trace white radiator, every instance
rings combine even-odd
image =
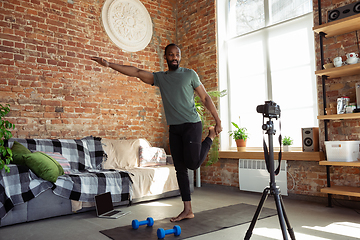
[[[266,168],[265,160],[239,159],[239,180],[240,190],[256,192],[263,192],[264,188],[269,186],[270,179],[270,175]],[[280,187],[281,195],[287,195],[287,164],[286,160],[281,160],[281,169],[279,174],[275,177],[276,185]],[[274,169],[276,169],[278,165],[278,160],[274,160]]]

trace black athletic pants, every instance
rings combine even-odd
[[[203,142],[201,142],[202,138],[202,125],[201,121],[196,123],[186,123],[178,125],[170,125],[169,130],[169,136],[170,148],[177,176],[178,183],[183,202],[184,201],[191,201],[189,181],[187,169],[196,170],[204,161],[212,144],[212,140],[208,137],[205,138]]]

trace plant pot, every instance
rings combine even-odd
[[[291,152],[291,145],[283,145],[283,152]]]
[[[237,147],[237,151],[242,152],[246,151],[246,141],[248,140],[239,139],[237,140],[235,140]]]

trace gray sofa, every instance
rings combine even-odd
[[[160,192],[151,186],[147,189],[143,190],[139,192],[137,188],[144,184],[137,182],[136,176],[140,170],[141,174],[145,171],[153,172],[164,168],[174,168],[169,163],[164,166],[141,167],[141,166],[125,169],[106,169],[114,153],[109,147],[109,142],[114,143],[112,147],[116,148],[117,144],[130,144],[134,146],[130,151],[135,151],[135,155],[127,154],[129,156],[135,156],[135,160],[138,164],[140,159],[138,145],[144,144],[144,141],[134,140],[106,140],[107,146],[104,145],[104,141],[91,137],[76,140],[60,139],[56,140],[42,139],[11,139],[6,143],[10,148],[15,140],[32,151],[59,152],[66,158],[71,158],[70,163],[71,169],[69,173],[59,177],[55,183],[51,183],[38,177],[30,170],[26,166],[10,165],[12,175],[22,174],[38,184],[34,189],[23,187],[28,183],[21,183],[19,188],[24,188],[26,193],[20,193],[21,197],[7,191],[0,195],[0,212],[4,215],[0,220],[0,227],[9,225],[76,213],[85,211],[94,210],[94,202],[93,197],[97,194],[105,192],[105,187],[99,186],[92,187],[95,189],[101,189],[90,193],[82,190],[81,185],[73,185],[69,188],[69,181],[75,181],[81,175],[102,176],[119,174],[118,181],[121,181],[122,190],[115,187],[111,191],[113,200],[115,206],[128,205],[130,202],[135,203],[179,195],[179,189],[165,189]],[[10,177],[2,170],[0,173],[0,187],[7,188],[3,185],[10,184],[9,180],[15,177]],[[83,159],[74,155],[83,155],[77,152],[82,148],[88,151]],[[189,171],[190,187],[193,192],[193,171]],[[174,171],[170,171],[171,178],[174,179]],[[88,153],[90,159],[85,159]],[[7,208],[7,213],[1,211]],[[16,187],[11,187],[11,189],[16,189]],[[70,151],[64,148],[70,148]]]

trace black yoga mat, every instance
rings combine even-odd
[[[159,220],[155,220],[153,227],[141,226],[136,230],[132,229],[131,222],[130,225],[101,231],[100,232],[112,239],[117,240],[131,239],[132,240],[157,240],[157,228],[172,229],[175,225],[179,225],[181,228],[181,236],[175,236],[173,234],[165,236],[165,240],[176,239],[184,239],[208,233],[243,224],[250,223],[255,213],[257,206],[243,203],[229,206],[195,213],[195,218],[191,219],[187,219],[174,223],[170,222],[170,218]],[[259,218],[260,219],[276,215],[277,211],[273,209],[266,208],[264,207]]]

